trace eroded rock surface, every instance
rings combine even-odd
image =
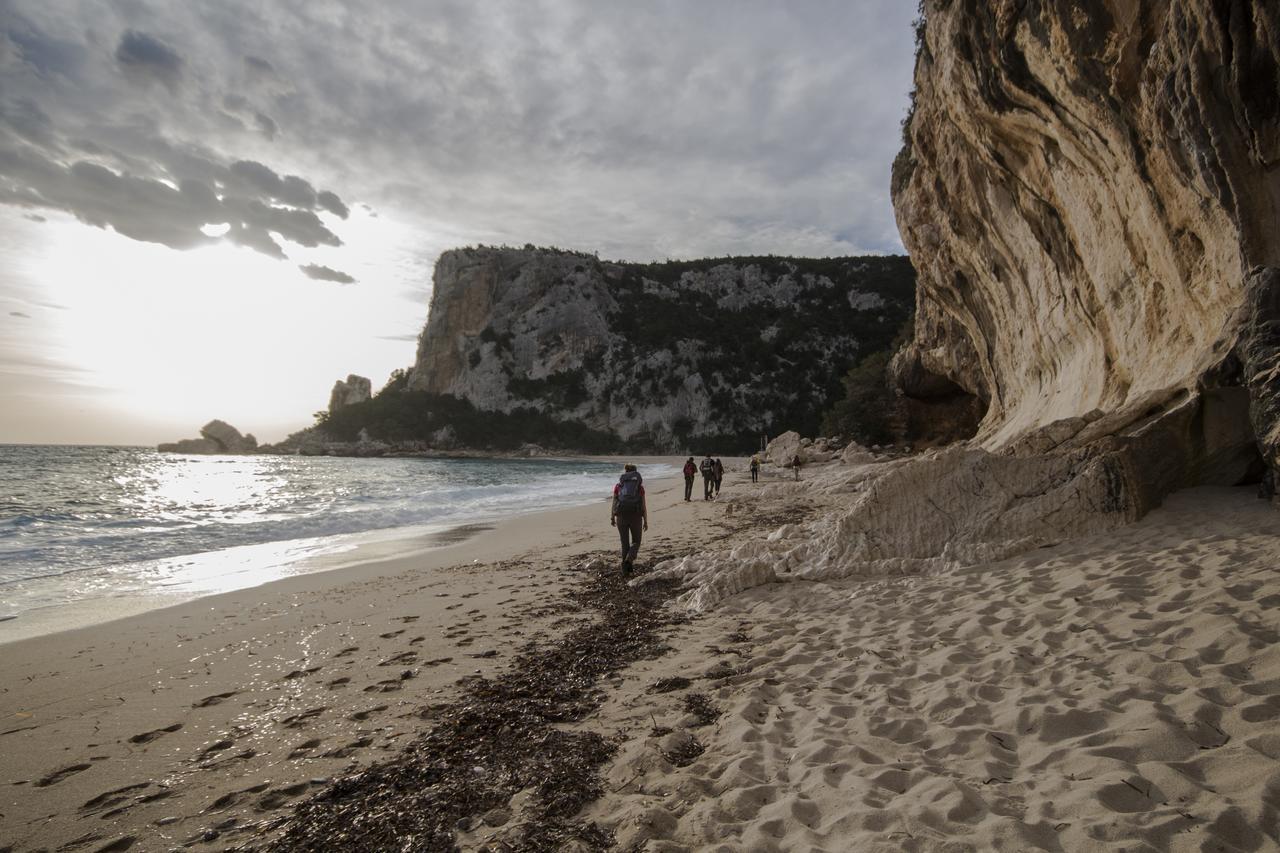
[[[1196,389],[1237,343],[1242,327],[1231,323],[1245,298],[1250,270],[1280,266],[1280,7],[1273,3],[1208,3],[1186,0],[1021,3],[929,0],[915,80],[917,93],[906,145],[895,166],[893,191],[900,231],[920,274],[914,345],[897,360],[900,384],[913,399],[930,402],[929,376],[955,408],[955,388],[987,407],[978,437],[993,449],[1045,425],[1097,411],[1138,413],[1151,396]],[[1255,429],[1273,448],[1276,414],[1274,369],[1251,368]]]
[[[363,402],[369,400],[372,392],[370,379],[352,374],[345,380],[337,380],[331,392],[328,410],[331,415],[346,406]]]
[[[914,276],[905,257],[812,259],[750,258],[647,264],[608,263],[590,255],[547,249],[480,248],[446,251],[436,264],[431,307],[409,382],[410,389],[464,398],[483,411],[537,410],[560,420],[575,421],[633,444],[682,448],[698,438],[734,439],[752,444],[755,436],[793,427],[815,431],[822,413],[844,393],[839,380],[864,355],[887,348],[911,311]]]

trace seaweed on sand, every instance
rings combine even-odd
[[[455,831],[474,827],[480,815],[507,804],[518,791],[532,792],[513,825],[489,842],[491,849],[521,851],[558,849],[603,850],[613,842],[609,833],[597,826],[573,821],[581,807],[601,794],[599,767],[614,753],[615,745],[597,733],[565,730],[557,724],[581,720],[597,709],[603,697],[596,681],[637,660],[659,657],[667,651],[659,632],[674,619],[659,606],[675,591],[671,583],[654,583],[631,590],[615,572],[604,571],[568,598],[597,617],[547,645],[525,647],[506,672],[491,679],[477,677],[464,682],[459,700],[432,711],[433,726],[396,757],[336,780],[321,793],[299,804],[264,847],[271,851],[435,851],[456,849]]]

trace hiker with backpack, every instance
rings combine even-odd
[[[721,459],[717,457],[714,462],[714,494],[718,498],[724,473],[724,467]]]
[[[623,573],[631,573],[640,547],[642,532],[648,530],[647,504],[642,479],[634,464],[627,463],[624,467],[624,471],[614,488],[609,522],[619,530],[621,544]]]
[[[759,456],[757,454],[753,454],[750,461],[750,471],[753,484],[758,482],[760,466]]]
[[[691,497],[694,480],[698,470],[695,464],[692,455],[686,462],[683,468],[683,473],[685,481],[685,489],[684,500],[687,502],[691,501]]]
[[[712,500],[715,475],[715,463],[708,453],[700,464],[700,471],[703,478],[704,488],[704,500],[708,501]]]

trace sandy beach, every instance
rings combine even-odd
[[[6,643],[0,661],[0,850],[77,849],[166,849],[279,811],[343,771],[390,753],[420,727],[422,709],[447,700],[459,678],[501,670],[515,647],[562,631],[578,617],[564,608],[563,595],[579,582],[576,555],[618,547],[604,497],[593,505],[528,514],[482,529],[454,531],[463,541],[414,555],[295,577],[92,626]],[[649,483],[652,523],[645,550],[696,529],[724,507],[681,500],[683,483],[677,479]]]
[[[1276,847],[1280,783],[1280,665],[1276,613],[1280,605],[1280,518],[1246,489],[1197,489],[1176,494],[1165,507],[1135,525],[962,571],[896,578],[764,584],[730,597],[702,616],[672,613],[656,657],[636,661],[601,680],[597,708],[557,729],[602,735],[617,751],[601,766],[602,796],[572,819],[610,831],[618,850],[1256,850]],[[616,542],[603,500],[597,505],[524,516],[425,554],[286,580],[96,626],[8,644],[0,666],[0,781],[4,786],[0,850],[250,849],[267,842],[295,806],[365,766],[398,759],[477,675],[500,680],[527,642],[549,646],[593,618],[566,598],[611,567]],[[644,551],[669,556],[766,536],[778,525],[830,510],[840,499],[813,487],[832,463],[797,485],[772,472],[757,489],[740,470],[729,473],[722,501],[683,503],[679,478],[649,484],[653,525]],[[455,839],[464,849],[522,849],[517,819],[464,820]],[[517,817],[527,795],[521,791],[504,810]]]

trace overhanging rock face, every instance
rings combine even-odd
[[[1275,273],[1280,259],[1280,8],[1272,3],[1207,3],[1196,0],[1097,3],[930,0],[915,80],[917,93],[906,145],[894,166],[894,199],[900,230],[919,273],[915,343],[894,362],[905,394],[927,408],[930,398],[912,394],[923,376],[935,376],[987,406],[976,440],[997,451],[1050,424],[1103,414],[1119,425],[1139,420],[1165,404],[1222,384],[1247,387],[1254,431],[1273,470],[1278,461]]]
[[[1280,5],[1260,2],[927,0],[914,110],[892,180],[898,224],[918,272],[914,340],[890,365],[908,408],[906,421],[927,440],[969,439],[964,443],[886,464],[852,466],[818,475],[811,487],[842,495],[841,508],[721,553],[696,554],[660,565],[648,578],[678,578],[689,587],[680,603],[699,611],[748,586],[775,581],[938,571],[978,564],[1135,521],[1176,489],[1199,484],[1232,485],[1276,478],[1280,449]]]

